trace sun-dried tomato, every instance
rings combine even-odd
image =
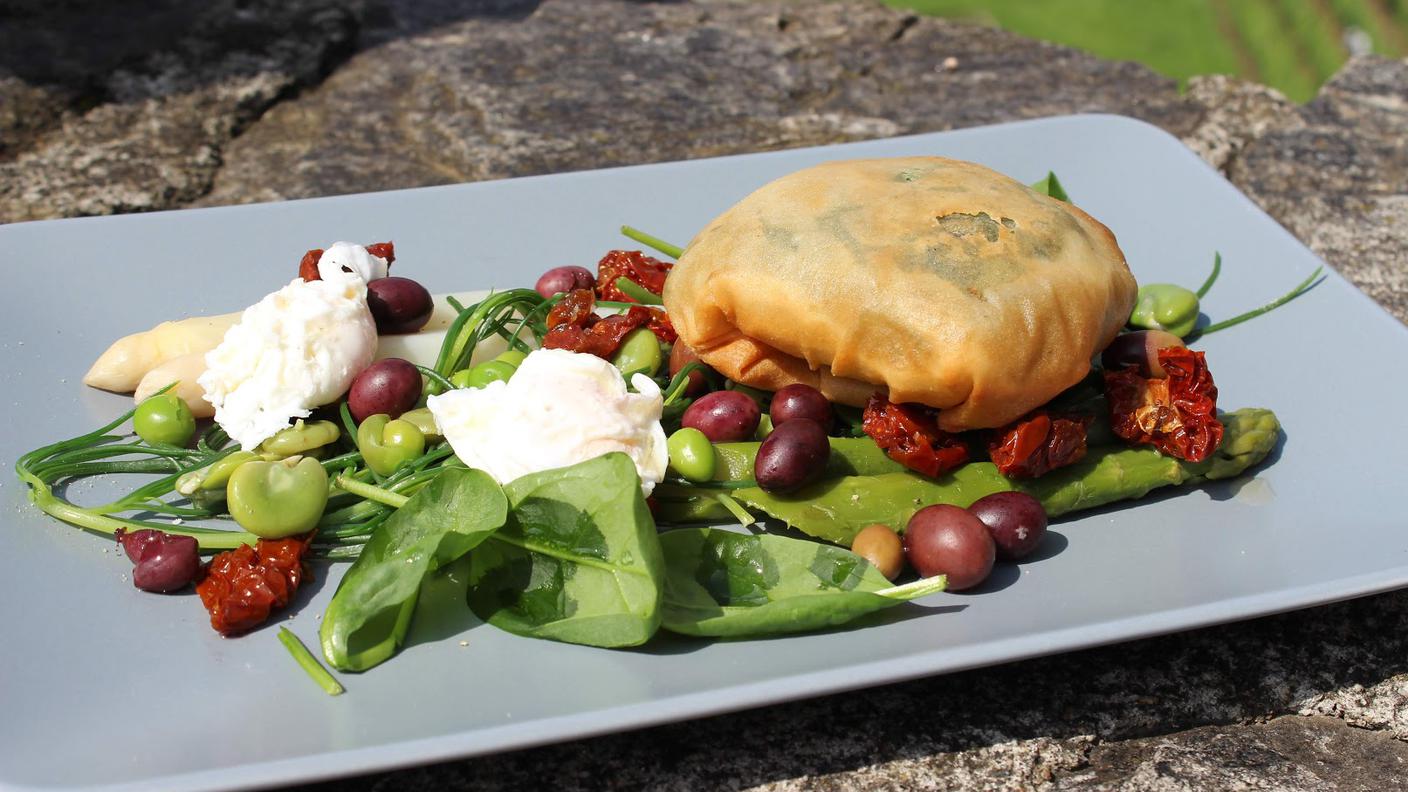
[[[677,340],[678,335],[665,311],[654,308],[647,308],[650,317],[646,325],[657,337],[661,342],[673,344]]]
[[[366,246],[366,250],[372,255],[384,259],[389,267],[395,260],[394,243],[388,240],[387,242],[373,243]]]
[[[1191,462],[1204,461],[1220,444],[1225,429],[1216,417],[1217,389],[1202,352],[1196,352],[1185,347],[1167,347],[1157,351],[1159,363],[1168,376],[1161,378],[1145,378],[1132,368],[1104,373],[1106,397],[1109,403],[1112,427],[1116,435],[1132,443],[1153,445],[1164,453]]]
[[[550,330],[543,339],[543,348],[568,350],[608,358],[615,353],[625,335],[641,326],[647,327],[662,341],[671,343],[678,337],[666,314],[658,309],[641,306],[632,306],[623,314],[599,317],[594,313],[595,298],[591,290],[580,289],[569,292],[549,310],[546,323]]]
[[[546,320],[547,328],[552,329],[564,325],[576,325],[585,328],[595,323],[598,318],[595,314],[595,297],[591,289],[577,289],[568,292],[549,310]]]
[[[934,477],[967,461],[969,454],[966,444],[958,437],[938,428],[936,421],[938,411],[927,406],[909,403],[899,404],[891,402],[882,394],[877,392],[869,400],[864,410],[862,422],[863,429],[889,457],[909,468],[930,477]]]
[[[561,324],[551,329],[544,337],[543,347],[549,349],[562,349],[589,354],[608,359],[617,351],[625,335],[637,328],[646,325],[651,315],[645,308],[636,306],[625,313],[601,318],[587,327],[575,324]]]
[[[273,610],[286,605],[308,573],[302,562],[312,538],[312,533],[305,536],[276,540],[260,539],[255,548],[246,545],[215,555],[205,571],[205,575],[195,589],[210,615],[211,626],[223,635],[230,636],[246,632],[265,622]]]
[[[609,252],[598,262],[597,294],[601,299],[611,301],[637,302],[616,288],[617,278],[624,277],[656,295],[662,294],[665,282],[673,264],[661,261],[637,251],[614,250]]]
[[[299,265],[299,277],[307,282],[321,279],[318,269],[318,263],[325,249],[311,249],[304,254]],[[394,243],[389,241],[380,243],[373,243],[366,246],[366,250],[371,254],[384,259],[389,267],[395,261]]]
[[[321,279],[318,269],[318,263],[325,250],[321,249],[311,249],[305,253],[300,262],[299,269],[299,277],[305,281],[312,281]]]
[[[987,444],[990,459],[1003,475],[1013,478],[1036,478],[1051,470],[1075,463],[1086,455],[1087,430],[1093,416],[1083,415],[1052,415],[1044,411],[1037,411],[993,432]]]

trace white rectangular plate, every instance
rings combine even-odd
[[[1286,428],[1283,446],[1247,480],[1167,493],[1055,524],[1047,558],[1000,570],[980,593],[935,595],[862,629],[760,641],[711,643],[662,637],[642,651],[611,651],[517,638],[464,618],[422,622],[406,651],[372,673],[344,677],[349,693],[328,698],[288,659],[271,626],[233,641],[215,635],[195,595],[153,596],[132,589],[128,563],[112,543],[52,521],[27,505],[11,465],[27,449],[92,429],[127,408],[128,399],[84,388],[79,379],[97,354],[120,335],[188,314],[237,310],[292,279],[302,251],[341,239],[397,242],[396,271],[439,291],[531,285],[541,270],[566,263],[591,266],[606,249],[628,246],[616,231],[625,222],[680,242],[752,189],[793,170],[832,159],[927,154],[975,160],[1027,182],[1057,170],[1074,201],[1114,229],[1140,282],[1202,283],[1216,249],[1224,255],[1224,275],[1203,304],[1211,318],[1227,317],[1276,296],[1321,264],[1311,253],[1173,138],[1151,126],[1118,117],[1082,116],[803,150],[275,204],[2,226],[0,244],[7,260],[0,379],[8,426],[0,436],[0,626],[0,784],[11,788],[214,789],[314,779],[568,739],[1255,616],[1402,586],[1408,579],[1408,529],[1401,509],[1408,430],[1398,406],[1407,390],[1408,331],[1337,275],[1273,314],[1204,340],[1224,409],[1261,405],[1275,410]],[[310,644],[342,567],[324,568],[284,622]]]

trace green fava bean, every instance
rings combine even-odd
[[[615,353],[611,356],[611,361],[621,372],[628,381],[633,374],[640,373],[653,377],[660,367],[663,360],[663,356],[659,342],[654,333],[647,328],[637,328],[626,335]]]
[[[182,399],[171,393],[161,393],[144,400],[136,409],[132,419],[134,431],[142,440],[152,445],[170,445],[183,446],[188,443],[195,430],[195,420],[189,408]]]
[[[528,353],[517,349],[509,349],[496,356],[494,360],[507,363],[517,368],[526,358]]]
[[[428,408],[422,407],[403,413],[398,419],[412,424],[421,431],[427,442],[438,441],[442,436],[432,414]]]
[[[760,417],[759,424],[754,436],[756,440],[761,441],[766,439],[772,432],[774,427],[770,414],[764,413]]]
[[[293,426],[287,427],[261,443],[258,449],[261,455],[270,460],[279,459],[309,452],[335,442],[340,437],[340,432],[336,424],[330,421],[315,421],[308,423],[299,418]]]
[[[686,427],[677,431],[670,436],[667,441],[670,468],[686,479],[693,482],[702,482],[711,480],[716,470],[718,460],[712,443],[700,430]]]
[[[175,489],[180,494],[189,497],[199,494],[219,493],[223,494],[230,476],[238,466],[251,460],[260,458],[256,453],[239,450],[219,459],[207,466],[184,474],[178,479]]]
[[[1199,316],[1200,304],[1197,294],[1185,288],[1171,284],[1149,284],[1139,288],[1135,305],[1128,324],[1138,328],[1161,330],[1183,337],[1192,332]]]
[[[385,413],[369,416],[358,428],[357,445],[368,467],[379,476],[389,476],[402,465],[421,456],[425,449],[425,436],[413,423],[400,419],[392,420]]]
[[[328,498],[328,477],[322,465],[315,459],[294,456],[276,461],[251,460],[239,465],[230,476],[226,490],[227,504],[230,514],[243,529],[262,538],[275,539],[306,533],[316,526],[324,511]]]
[[[507,382],[517,370],[516,366],[505,361],[497,360],[490,360],[478,364],[467,370],[467,375],[465,379],[465,387],[476,388],[482,388],[495,381]]]

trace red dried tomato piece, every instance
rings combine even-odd
[[[1091,416],[1071,415],[1052,416],[1044,411],[1038,411],[994,432],[987,444],[990,458],[1003,475],[1014,478],[1036,478],[1054,469],[1078,462],[1087,452],[1086,438]]]
[[[1216,418],[1217,389],[1202,352],[1196,352],[1185,347],[1167,347],[1157,351],[1159,364],[1167,374],[1162,378],[1145,378],[1133,368],[1104,372],[1105,388],[1114,434],[1132,443],[1152,445],[1167,454],[1191,462],[1203,461],[1217,448],[1223,437],[1224,427]]]
[[[564,325],[575,325],[584,328],[594,323],[597,318],[594,313],[595,297],[590,289],[577,289],[569,292],[549,310],[546,321],[547,328],[552,329]]]
[[[862,425],[864,430],[889,457],[911,469],[931,477],[959,466],[968,460],[969,454],[966,444],[956,436],[939,429],[936,422],[938,410],[926,406],[912,403],[898,404],[891,402],[882,394],[877,392],[869,400],[863,413]]]
[[[325,250],[321,249],[311,249],[305,253],[300,262],[299,269],[299,277],[305,281],[312,281],[321,279],[317,266],[320,259]]]
[[[678,336],[667,314],[662,310],[654,308],[645,308],[651,315],[646,325],[657,337],[661,342],[673,344],[677,340]]]
[[[305,253],[299,264],[299,277],[306,281],[321,280],[317,265],[325,249],[311,249]],[[373,255],[386,260],[388,267],[395,261],[394,248],[394,242],[373,243],[366,246],[367,251]]]
[[[372,255],[384,259],[389,267],[395,260],[394,243],[388,240],[387,242],[373,243],[366,246],[367,251]]]
[[[245,544],[233,550],[220,553],[211,560],[196,591],[211,616],[211,626],[223,635],[230,636],[246,632],[265,622],[273,610],[287,605],[308,572],[302,562],[312,538],[311,532],[307,536],[276,540],[259,539],[256,548]]]
[[[646,325],[651,315],[645,308],[637,306],[630,309],[624,314],[609,316],[598,320],[587,327],[575,324],[561,324],[551,329],[544,337],[543,347],[549,349],[562,349],[589,354],[608,359],[615,353],[625,335],[637,328]]]
[[[646,326],[662,341],[672,343],[677,336],[665,313],[657,309],[633,305],[626,313],[602,318],[594,314],[595,300],[594,293],[586,288],[570,291],[550,309],[546,321],[549,331],[544,337],[543,346],[549,349],[564,349],[608,358],[615,353],[625,335],[638,327]]]
[[[637,302],[623,293],[615,285],[618,278],[624,277],[656,295],[662,294],[665,282],[673,264],[661,261],[637,251],[614,250],[609,252],[598,262],[597,294],[602,300],[632,302]]]

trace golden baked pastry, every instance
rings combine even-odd
[[[860,406],[876,389],[886,389],[892,402],[919,402],[940,409],[939,425],[949,431],[1000,426],[1043,404],[1087,374],[1092,357],[1111,341],[1130,314],[1137,287],[1111,231],[1075,206],[1044,196],[1001,174],[973,163],[934,157],[832,162],[800,171],[767,184],[716,218],[691,241],[665,284],[664,304],[682,340],[720,373],[745,384],[773,391],[793,382],[810,383],[836,402]]]

